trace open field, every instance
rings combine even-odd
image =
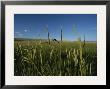
[[[14,47],[14,75],[17,76],[96,76],[97,74],[97,43],[95,42],[85,42],[85,46],[84,43],[84,42],[79,41],[71,42],[67,41],[69,42],[63,41],[58,43],[56,42],[50,41],[50,44],[48,44],[48,41],[32,40],[26,40],[22,41],[15,40]]]

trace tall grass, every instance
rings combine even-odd
[[[48,29],[48,25],[46,25],[46,29],[48,36],[47,34],[48,38],[48,43],[50,46],[50,34]]]
[[[86,43],[85,52],[84,54],[83,50],[82,43],[78,41],[79,42],[63,42],[62,40],[62,49],[60,50],[59,44],[52,42],[51,43],[49,46],[48,43],[43,43],[42,46],[36,41],[29,41],[29,45],[28,46],[27,41],[15,41],[14,54],[14,59],[15,57],[14,64],[14,73],[17,77],[18,75],[21,76],[90,76],[97,75],[97,67],[96,50],[96,43]]]

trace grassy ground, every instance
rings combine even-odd
[[[83,42],[69,42],[63,41],[61,44],[56,42],[50,42],[50,46],[48,43],[49,42],[31,41],[25,40],[27,41],[15,41],[14,46],[14,75],[17,76],[96,76],[97,74],[97,51],[96,42],[86,42],[86,43],[83,47]]]

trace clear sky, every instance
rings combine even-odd
[[[47,36],[46,25],[48,25],[48,29],[50,33],[50,38],[54,38],[58,40],[60,39],[60,34],[61,36],[60,32],[61,28],[62,25],[63,39],[64,40],[71,40],[71,41],[75,40],[80,36],[83,41],[84,35],[85,35],[86,42],[87,41],[96,41],[97,39],[97,15],[95,14],[15,14],[14,17],[14,37],[17,38],[32,38],[37,39],[41,38],[43,39],[47,39]]]

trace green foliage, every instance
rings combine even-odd
[[[97,74],[97,57],[96,42],[85,42],[85,46],[83,48],[83,43],[79,37],[79,40],[75,42],[66,42],[62,41],[62,43],[50,42],[50,46],[48,43],[48,41],[15,41],[14,45],[14,75],[17,76],[96,76]]]

